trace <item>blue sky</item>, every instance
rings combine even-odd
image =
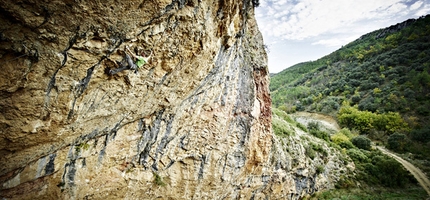
[[[268,46],[269,69],[270,73],[276,73],[297,63],[308,61],[315,60],[340,48],[341,46],[353,41],[362,35],[372,31],[387,27],[411,18],[416,18],[426,15],[430,13],[430,0],[260,0],[260,6],[256,8],[256,16],[259,28],[263,35],[265,44]]]

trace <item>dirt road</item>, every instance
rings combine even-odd
[[[377,146],[378,149],[385,154],[393,158],[403,165],[407,170],[411,172],[413,176],[417,179],[420,185],[425,189],[429,196],[430,196],[430,181],[426,176],[421,170],[417,168],[413,165],[400,157],[392,153],[383,147]]]
[[[333,129],[331,130],[339,131],[340,129],[335,119],[329,116],[321,114],[315,113],[302,112],[298,112],[292,115],[298,122],[305,124],[309,123],[311,121],[318,121],[324,126],[328,129]],[[410,171],[413,176],[417,179],[419,183],[425,190],[428,194],[430,197],[430,181],[424,173],[419,169],[410,163],[405,160],[394,154],[388,150],[382,147],[377,146],[378,149],[385,154],[393,158],[403,165],[408,171]]]

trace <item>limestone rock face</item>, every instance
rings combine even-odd
[[[318,189],[308,189],[310,185],[292,181],[296,176],[326,184],[328,179],[316,178],[314,169],[308,172],[305,165],[297,164],[304,173],[296,172],[284,164],[292,161],[280,146],[280,142],[271,133],[271,103],[268,88],[267,58],[254,16],[252,0],[160,0],[148,1],[126,0],[85,1],[75,0],[53,0],[47,1],[25,0],[3,1],[0,6],[0,197],[7,199],[220,199],[299,198]],[[123,49],[127,46],[136,53],[153,54],[148,63],[137,71],[125,70],[114,75],[108,74],[109,70],[118,68],[118,62],[124,61]],[[277,177],[285,177],[277,183]]]
[[[224,0],[218,1],[182,0],[164,1],[109,0],[103,1],[47,1],[19,0],[1,2],[0,35],[0,97],[1,114],[0,119],[0,185],[2,197],[20,199],[46,198],[50,199],[117,198],[137,199],[160,198],[186,199],[207,197],[250,198],[255,190],[262,185],[261,176],[270,152],[272,135],[270,129],[271,116],[266,53],[254,18],[252,1],[246,0],[242,1]],[[133,51],[154,55],[137,73],[127,69],[113,76],[105,72],[118,67],[115,62],[123,59],[123,50],[127,46]]]

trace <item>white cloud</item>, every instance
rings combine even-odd
[[[274,4],[278,6],[281,6],[286,4],[287,2],[287,0],[277,0],[279,1],[274,1]]]
[[[279,12],[273,11],[273,17],[278,19],[283,18],[285,19],[290,13],[290,11],[288,10],[284,10]]]
[[[378,21],[379,18],[382,21],[389,19],[407,15],[410,10],[414,10],[422,7],[423,1],[418,1],[414,3],[403,0],[362,0],[358,1],[352,0],[298,0],[297,2],[284,0],[274,0],[265,2],[266,8],[259,10],[258,8],[256,13],[267,13],[264,22],[259,24],[264,35],[290,40],[301,40],[336,31],[338,29],[348,26],[352,32],[357,32],[353,29],[361,29],[361,26],[352,26],[367,20]],[[416,13],[423,13],[428,10],[424,10]],[[410,3],[410,9],[407,8]]]
[[[415,10],[419,8],[420,8],[423,3],[422,1],[418,1],[416,2],[410,6],[411,11],[412,10]]]
[[[415,13],[415,17],[418,17],[423,16],[429,13],[430,13],[430,5],[428,4],[425,5]]]
[[[268,2],[263,0],[258,2],[261,4],[259,6],[264,8],[268,6],[267,4]]]
[[[323,45],[329,47],[339,47],[348,43],[351,42],[359,37],[360,36],[355,35],[354,36],[344,37],[338,37],[327,39],[323,39],[316,41],[318,42],[313,42],[312,45]]]
[[[265,43],[271,46],[271,50],[268,55],[269,57],[269,70],[272,72],[277,72],[296,63],[311,60],[315,60],[327,54],[356,39],[362,35],[372,31],[405,21],[406,19],[419,17],[430,13],[430,0],[260,0],[260,6],[255,10],[259,28],[263,35]]]

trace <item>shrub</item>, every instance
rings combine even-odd
[[[277,108],[280,110],[285,111],[283,112],[288,112],[288,107],[287,106],[283,104],[284,105],[281,105]],[[272,108],[272,110],[273,110],[273,109]]]
[[[394,160],[394,159],[382,154],[380,151],[368,151],[357,149],[350,149],[346,152],[353,160],[356,166],[358,174],[357,178],[369,184],[376,185],[382,185],[388,187],[402,187],[406,184],[413,183],[414,179],[401,165],[401,164]]]
[[[350,149],[350,148],[354,148],[354,146],[351,142],[348,137],[343,134],[342,132],[339,132],[331,136],[331,141],[343,148]]]
[[[302,99],[302,103],[305,105],[310,105],[314,102],[312,97],[309,96],[309,97]]]
[[[300,101],[298,101],[294,104],[295,108],[295,111],[304,111],[305,110],[305,106],[302,105]]]
[[[375,98],[373,97],[369,97],[361,101],[358,105],[358,107],[359,109],[364,111],[365,110],[373,112],[375,112],[378,108],[377,104],[373,103],[375,102]]]
[[[353,104],[356,104],[360,102],[361,98],[359,95],[355,95],[351,97],[351,100]]]
[[[316,173],[318,174],[322,174],[320,173],[324,172],[324,166],[322,165],[317,165],[316,168]]]
[[[358,162],[365,163],[370,161],[369,159],[361,150],[357,149],[349,149],[347,150],[347,154],[354,162]]]
[[[322,110],[320,110],[324,113],[330,113],[332,111],[336,111],[338,110],[340,106],[338,102],[339,100],[339,99],[335,97],[330,96],[321,102]]]
[[[399,133],[395,133],[390,136],[389,137],[387,143],[388,141],[388,145],[387,147],[392,150],[399,152],[402,152],[406,150],[408,142],[406,135]]]
[[[312,122],[309,122],[307,126],[308,130],[320,130],[320,125],[319,123],[315,121],[310,121]]]
[[[323,145],[311,143],[311,148],[316,151],[319,152],[324,156],[328,156],[328,152],[321,146]]]
[[[430,108],[426,107],[428,106],[422,105],[420,107],[419,105],[416,109],[416,112],[420,115],[425,116],[429,116],[430,112]]]
[[[154,178],[153,183],[154,183],[159,186],[166,186],[166,183],[163,181],[161,176],[154,172],[153,173]]]
[[[305,154],[310,158],[313,160],[315,158],[316,154],[315,150],[310,146],[307,146],[305,149]]]
[[[82,143],[77,146],[75,146],[75,149],[78,154],[81,150],[88,150],[90,146],[88,143]]]
[[[307,128],[302,124],[300,123],[295,124],[297,125],[297,127],[306,132],[308,132]]]
[[[420,129],[411,131],[410,135],[412,139],[419,142],[426,143],[430,141],[430,127]]]
[[[318,138],[322,139],[326,141],[330,141],[329,134],[323,131],[318,130],[314,129],[311,129],[310,132],[312,135]]]
[[[368,150],[372,149],[371,148],[371,140],[364,136],[360,136],[362,135],[358,136],[352,139],[351,142],[357,147],[361,149]]]
[[[272,114],[273,114],[286,121],[293,124],[294,123],[295,123],[293,119],[291,119],[291,118],[286,112],[279,109],[272,108]]]
[[[307,127],[309,131],[309,133],[318,138],[322,139],[326,141],[330,141],[329,134],[325,132],[320,130],[320,126],[319,122],[312,121],[308,123]]]
[[[354,185],[354,180],[352,180],[348,177],[344,176],[346,175],[341,175],[340,179],[339,180],[336,184],[335,186],[337,189],[344,188],[349,188],[354,186],[355,184]]]
[[[274,117],[272,120],[272,129],[276,135],[283,136],[287,135],[287,136],[291,134],[290,128],[289,128],[287,123],[286,122],[282,120],[277,117]]]
[[[347,128],[343,128],[340,130],[340,134],[341,133],[347,137],[349,138],[347,139],[351,139],[357,135],[358,135],[357,133],[353,133]]]

